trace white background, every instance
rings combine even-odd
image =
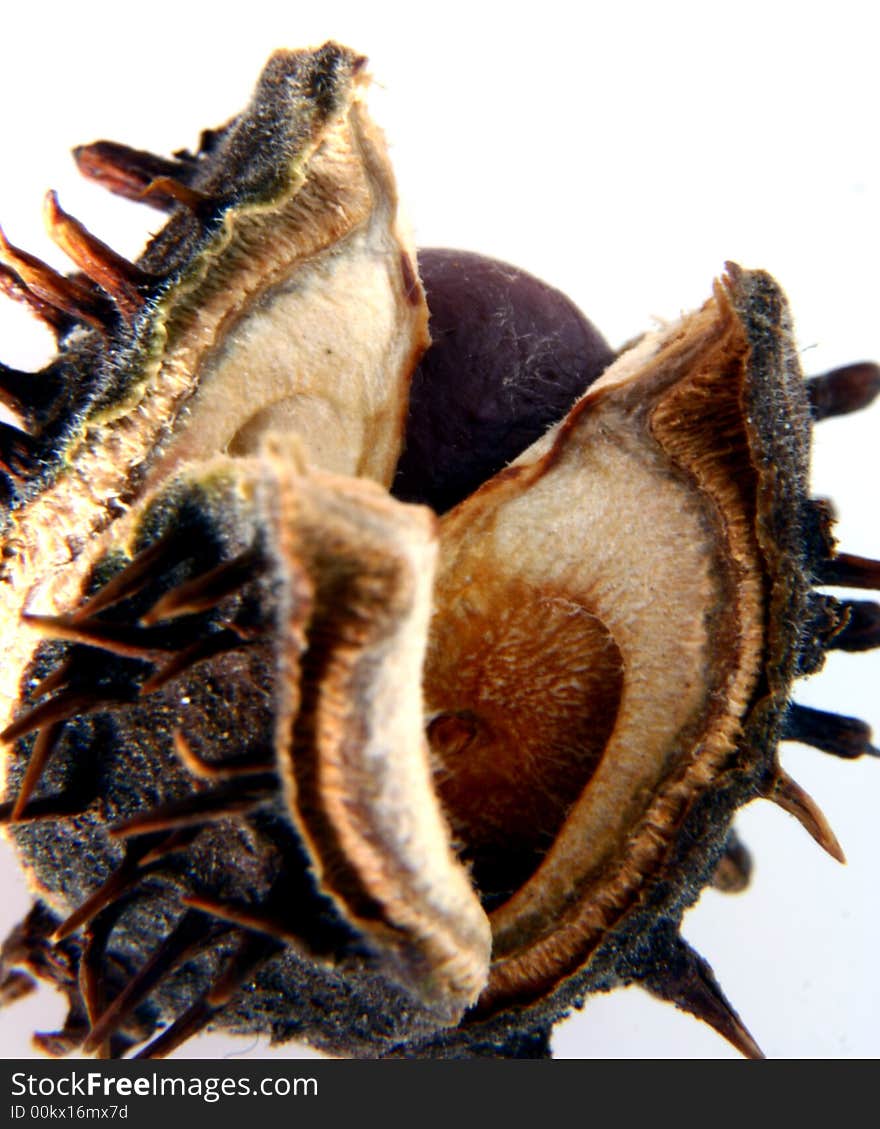
[[[461,246],[488,252],[522,265],[569,292],[615,345],[703,301],[726,259],[770,270],[787,290],[796,314],[804,367],[812,373],[849,360],[880,357],[877,268],[879,183],[875,31],[869,3],[581,4],[329,2],[323,5],[246,3],[53,4],[43,1],[4,15],[0,147],[0,217],[11,240],[67,269],[40,229],[43,190],[56,187],[63,206],[123,252],[134,255],[159,214],[109,197],[77,178],[66,152],[75,144],[105,137],[161,152],[196,144],[200,128],[220,123],[244,106],[260,66],[275,46],[300,47],[335,37],[369,55],[376,82],[372,107],[389,134],[401,188],[421,245]],[[737,898],[708,893],[685,920],[685,934],[708,958],[754,1036],[771,1057],[875,1056],[880,1050],[880,988],[876,971],[880,762],[845,763],[793,744],[784,750],[784,764],[823,806],[851,861],[844,869],[823,855],[794,820],[766,803],[752,805],[737,822],[758,860],[752,889]],[[562,1056],[732,1056],[711,1030],[632,989],[597,1000],[559,1029],[555,1047]],[[816,442],[815,489],[839,502],[841,544],[849,551],[880,556],[876,493],[880,407],[860,417],[824,424]],[[822,675],[797,689],[798,700],[880,721],[877,699],[878,657],[835,656]],[[0,358],[23,367],[43,362],[48,342],[20,309],[5,302],[0,309]],[[30,1030],[58,1022],[61,1011],[51,996],[0,1013],[0,1056],[28,1055]],[[10,925],[24,912],[28,897],[10,862],[3,871],[2,919]],[[269,1054],[266,1045],[205,1038],[184,1048],[187,1055]]]

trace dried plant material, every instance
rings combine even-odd
[[[304,568],[314,588],[306,632],[286,619],[279,628],[283,684],[299,688],[299,705],[279,710],[278,762],[288,806],[308,848],[319,884],[342,908],[343,917],[401,969],[396,974],[442,1021],[457,1023],[485,985],[491,942],[488,923],[464,870],[452,853],[448,830],[434,792],[424,733],[421,683],[434,571],[434,521],[429,511],[396,502],[370,482],[331,477],[305,477],[291,473],[291,458],[275,458],[280,578]]]
[[[13,421],[0,429],[5,569],[0,611],[7,651],[0,684],[5,796],[0,815],[33,882],[37,903],[2,948],[3,1003],[45,979],[66,994],[70,1013],[60,1032],[38,1037],[47,1054],[163,1057],[205,1027],[302,1040],[337,1055],[385,1057],[542,1056],[553,1024],[594,992],[632,982],[706,1021],[746,1056],[762,1053],[702,958],[680,937],[681,916],[706,885],[733,892],[748,883],[750,858],[730,826],[737,809],[759,796],[778,804],[836,860],[844,854],[820,808],[779,766],[778,742],[797,739],[846,758],[876,753],[866,724],[791,703],[796,678],[819,669],[828,649],[865,650],[880,642],[878,605],[815,593],[814,585],[880,586],[880,564],[835,551],[830,509],[807,495],[812,422],[864,407],[880,389],[876,366],[865,363],[803,381],[784,295],[769,275],[729,265],[704,307],[614,356],[599,334],[562,295],[520,271],[466,252],[415,251],[404,232],[383,139],[365,111],[365,60],[340,46],[273,55],[245,113],[170,159],[100,140],[75,151],[81,170],[110,190],[167,211],[170,219],[137,263],[128,263],[47,197],[49,231],[81,272],[64,277],[2,237],[0,285],[58,331],[59,357],[40,375],[0,368],[0,399]]]

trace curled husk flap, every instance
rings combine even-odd
[[[644,338],[592,385],[565,420],[442,520],[435,609],[426,663],[426,703],[432,747],[439,760],[438,788],[492,904],[493,965],[478,1012],[482,1018],[554,996],[643,906],[653,885],[668,882],[668,867],[691,813],[725,780],[746,795],[774,770],[776,741],[798,662],[799,630],[808,600],[807,405],[782,294],[768,276],[731,267],[706,307],[679,323]],[[694,850],[704,868],[721,850],[716,832]],[[695,891],[684,881],[669,887],[673,915]]]
[[[49,430],[35,473],[18,483],[8,508],[6,577],[0,614],[3,636],[16,639],[0,685],[0,719],[8,717],[33,640],[16,633],[21,609],[62,610],[73,601],[103,547],[99,533],[121,548],[130,534],[123,511],[151,495],[178,467],[225,452],[240,456],[256,451],[267,432],[298,435],[308,461],[338,472],[390,482],[400,450],[410,375],[428,342],[425,299],[412,266],[415,254],[398,220],[396,192],[383,138],[364,112],[364,59],[330,43],[315,52],[278,52],[269,62],[247,111],[205,139],[206,149],[180,163],[180,179],[205,202],[200,211],[181,204],[139,261],[142,303],[135,319],[109,320],[105,333],[78,328],[66,339],[55,368],[70,369],[63,430]]]
[[[489,926],[464,870],[452,852],[449,831],[434,792],[423,724],[421,680],[436,554],[435,520],[427,508],[402,505],[369,481],[297,472],[288,452],[277,452],[261,469],[263,493],[274,520],[279,583],[303,568],[313,584],[312,610],[307,623],[283,621],[278,626],[281,684],[297,695],[297,706],[278,711],[277,755],[288,807],[309,849],[319,886],[333,897],[347,921],[384,955],[388,974],[410,987],[441,1021],[456,1024],[485,984],[490,946]]]

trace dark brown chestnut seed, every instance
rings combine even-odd
[[[567,296],[521,269],[473,252],[432,248],[419,250],[418,263],[430,311],[431,345],[413,376],[405,441],[392,492],[402,500],[429,504],[440,514],[453,507],[522,452],[567,413],[572,404],[604,370],[615,355],[605,340]]]

